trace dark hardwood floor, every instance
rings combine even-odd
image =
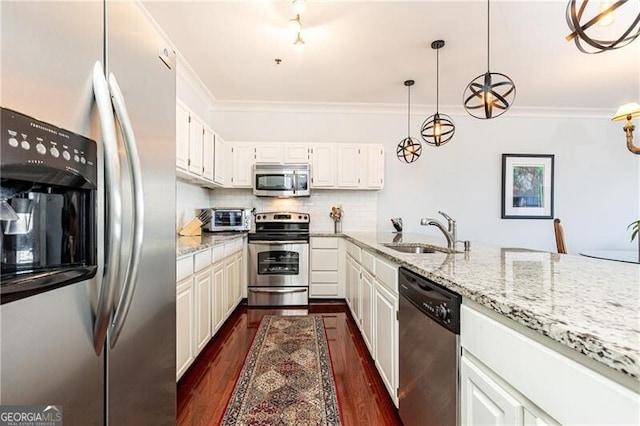
[[[246,305],[240,305],[177,384],[177,422],[178,426],[212,425],[219,424],[243,364],[244,359],[263,316],[267,315],[315,313],[323,316],[328,338],[343,424],[347,426],[358,425],[374,426],[381,425],[402,425],[394,405],[388,394],[345,303],[321,303],[309,305],[309,309],[248,309]]]

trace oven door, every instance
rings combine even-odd
[[[248,245],[249,255],[249,286],[274,287],[309,287],[309,244],[296,241],[252,242]]]

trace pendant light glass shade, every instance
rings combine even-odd
[[[408,163],[413,163],[420,157],[422,150],[422,145],[418,140],[410,136],[410,88],[416,82],[413,80],[407,80],[403,83],[408,89],[408,95],[407,132],[407,137],[401,140],[396,149],[396,154],[399,160]]]
[[[439,49],[443,47],[446,43],[442,40],[437,40],[431,43],[431,47],[437,51],[437,68],[436,91],[436,113],[425,120],[422,125],[421,132],[421,136],[424,141],[429,144],[437,147],[442,145],[451,140],[455,132],[455,126],[453,120],[448,115],[439,113]]]
[[[616,10],[629,1],[627,0],[619,0],[610,2],[604,5],[607,7],[599,7],[598,13],[592,18],[583,23],[583,17],[588,6],[590,0],[569,0],[566,10],[566,19],[568,27],[572,32],[565,37],[567,41],[574,41],[577,47],[581,52],[589,54],[601,53],[605,51],[621,48],[629,44],[640,36],[640,13],[637,0],[635,1],[636,8],[635,19],[631,5],[627,8],[625,13],[621,13],[623,8],[618,13],[618,18],[626,18],[625,22],[629,23],[629,27],[614,39],[607,40],[603,40],[591,37],[587,34],[587,30],[591,28],[594,24],[604,25],[603,22],[613,19]]]
[[[501,73],[490,72],[490,4],[489,0],[487,2],[487,72],[478,76],[471,81],[465,89],[463,96],[463,102],[465,110],[473,117],[481,119],[489,119],[498,117],[506,112],[514,102],[516,93],[516,88],[512,79],[506,75]]]

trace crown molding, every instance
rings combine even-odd
[[[407,104],[342,103],[287,102],[251,101],[226,101],[218,100],[213,102],[213,111],[218,112],[243,112],[266,113],[307,113],[330,114],[382,114],[407,115]],[[615,111],[607,108],[580,108],[558,107],[541,107],[513,106],[503,117],[536,118],[583,118],[610,119]],[[440,112],[455,117],[470,117],[461,105],[452,106],[440,105]],[[432,115],[435,111],[435,105],[423,105],[411,105],[411,115],[426,116]]]

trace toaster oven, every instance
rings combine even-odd
[[[211,208],[211,219],[203,228],[205,231],[212,232],[243,231],[249,231],[251,226],[251,210],[247,208]]]

